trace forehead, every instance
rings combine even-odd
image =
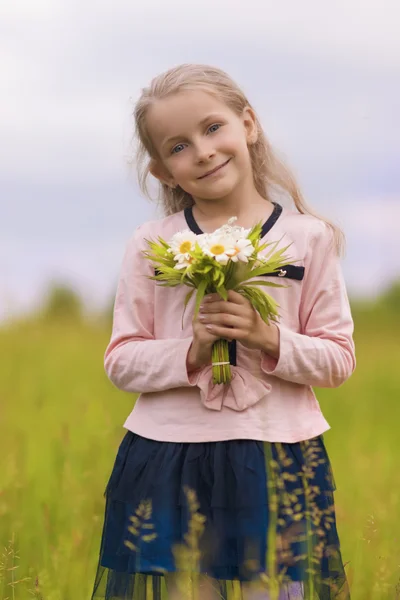
[[[222,101],[211,94],[201,90],[182,91],[162,99],[155,101],[148,111],[146,120],[149,134],[153,141],[157,145],[162,144],[165,139],[186,134],[198,127],[201,121],[209,115],[219,115],[227,117],[234,115],[233,111]]]

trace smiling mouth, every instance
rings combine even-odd
[[[202,179],[208,176],[213,174],[218,171],[226,165],[228,164],[231,159],[228,159],[226,162],[220,165],[214,169],[206,173],[202,176],[197,179]]]

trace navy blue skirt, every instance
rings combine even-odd
[[[333,495],[335,485],[331,467],[322,436],[297,443],[271,443],[249,440],[197,443],[177,443],[153,441],[128,431],[120,444],[113,469],[105,491],[106,506],[99,561],[92,598],[103,598],[109,600],[160,600],[168,597],[163,593],[165,573],[191,571],[208,576],[218,582],[220,598],[234,598],[233,582],[266,581],[271,574],[282,583],[301,582],[305,599],[310,592],[319,600],[350,597],[341,555],[336,523]]]

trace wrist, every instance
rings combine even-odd
[[[268,324],[264,322],[264,325],[262,329],[262,335],[260,345],[260,349],[267,354],[273,358],[279,359],[280,351],[280,332],[278,326],[274,323]]]
[[[186,363],[188,372],[196,370],[208,364],[211,364],[212,346],[199,346],[197,342],[193,341],[190,347],[187,355],[187,359]]]

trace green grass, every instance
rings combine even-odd
[[[103,491],[123,432],[122,424],[131,409],[134,398],[115,389],[107,379],[103,369],[103,354],[109,338],[109,326],[28,321],[0,329],[0,600],[17,600],[35,597],[44,600],[87,600],[91,592],[98,554],[104,506]],[[321,406],[333,429],[324,436],[331,457],[337,486],[336,498],[338,523],[344,557],[352,584],[352,600],[396,598],[395,587],[400,578],[400,471],[398,467],[398,454],[400,413],[398,324],[360,316],[356,322],[357,370],[351,379],[338,390],[317,390]]]

